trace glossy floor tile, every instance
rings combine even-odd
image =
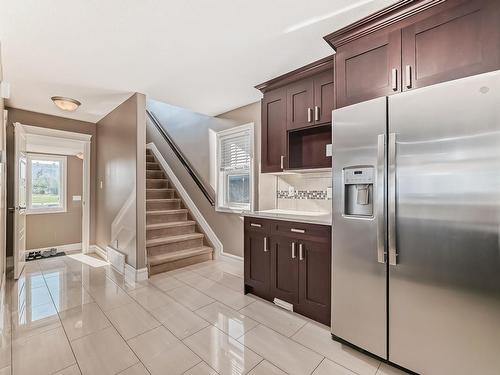
[[[300,375],[311,374],[324,358],[322,356],[282,335],[262,325],[259,325],[238,339],[239,342],[250,348],[267,360],[291,375]]]
[[[246,374],[260,362],[262,358],[250,349],[213,326],[206,328],[184,340],[184,343],[200,357],[211,367],[216,370],[219,374],[226,375]]]
[[[243,267],[234,262],[210,261],[158,275],[146,281],[130,282],[105,262],[93,256],[76,254],[52,259],[28,262],[19,280],[8,279],[4,297],[0,294],[0,356],[0,375],[13,374],[104,375],[108,374],[137,375],[159,374],[210,375],[240,374],[261,375],[307,374],[322,375],[351,375],[350,370],[357,374],[400,375],[400,371],[331,340],[329,329],[253,296],[243,294]]]
[[[302,327],[306,324],[306,320],[303,318],[284,310],[280,309],[273,305],[259,300],[251,304],[240,310],[241,313],[249,317],[286,336],[290,336],[294,334]]]
[[[329,329],[327,327],[312,323],[308,323],[292,337],[293,340],[317,352],[331,360],[361,375],[371,375],[375,374],[380,364],[380,361],[365,355],[353,349],[332,340]]]
[[[148,332],[138,336],[128,341],[130,346],[138,356],[151,374],[156,375],[169,374],[174,375],[181,374],[202,360],[189,349],[178,339],[164,327],[158,327]]]

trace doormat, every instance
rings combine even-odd
[[[25,260],[26,262],[36,260],[52,258],[66,255],[65,252],[57,252],[56,249],[49,249],[51,250],[37,251],[29,252]]]

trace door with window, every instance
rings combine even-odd
[[[14,278],[18,279],[23,270],[25,263],[26,237],[26,219],[27,197],[27,166],[26,143],[26,134],[21,124],[15,124],[15,175],[16,187],[14,197]]]
[[[239,212],[253,209],[253,124],[249,124],[233,128],[223,131],[217,133],[217,178],[216,201],[216,207],[218,211]]]

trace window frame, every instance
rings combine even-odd
[[[216,194],[215,210],[219,212],[234,213],[240,214],[245,211],[253,211],[254,209],[255,194],[254,183],[255,170],[254,165],[255,146],[254,131],[254,123],[249,123],[220,131],[216,133],[216,175],[215,182],[216,188],[215,190]],[[243,133],[245,132],[249,132],[250,142],[250,155],[249,178],[249,197],[250,195],[249,210],[245,207],[231,207],[224,205],[227,190],[221,185],[221,181],[224,180],[224,185],[228,186],[225,177],[225,173],[221,171],[221,143],[224,138],[229,136],[233,136],[239,133]],[[241,174],[241,170],[237,171],[235,169],[234,174],[239,175]]]
[[[63,213],[67,212],[67,156],[63,155],[58,155],[34,153],[27,153],[27,201],[26,214],[32,215],[33,214],[40,214]],[[61,163],[60,174],[60,189],[61,205],[56,207],[48,207],[32,208],[32,164],[33,160],[56,161]]]

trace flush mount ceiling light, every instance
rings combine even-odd
[[[58,96],[54,96],[50,98],[58,108],[65,111],[69,111],[71,112],[76,110],[81,104],[80,102],[74,99],[65,97]]]

